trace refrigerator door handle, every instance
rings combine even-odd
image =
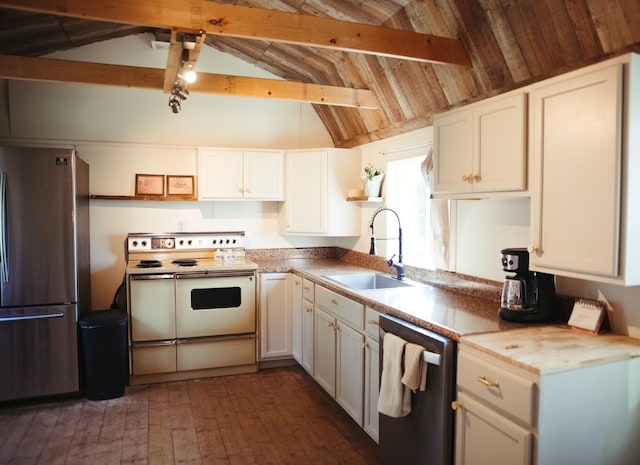
[[[7,211],[6,204],[7,176],[4,172],[0,174],[0,278],[1,282],[5,283],[9,282],[9,270],[7,248]]]
[[[31,320],[36,320],[56,318],[60,318],[64,317],[64,313],[60,312],[55,313],[45,314],[23,316],[5,317],[0,317],[0,323],[20,321]]]

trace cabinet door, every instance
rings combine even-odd
[[[620,209],[621,131],[622,65],[617,64],[599,70],[534,88],[532,95],[533,132],[532,141],[532,154],[534,158],[534,177],[537,181],[536,190],[532,198],[532,243],[534,252],[531,257],[532,266],[545,270],[577,272],[614,278],[618,273]]]
[[[293,275],[292,278],[291,302],[292,312],[292,357],[300,364],[302,364],[302,349],[303,315],[303,303],[302,278],[297,275]]]
[[[237,199],[243,197],[243,151],[225,150],[200,149],[198,160],[198,186],[199,198],[203,200],[212,199]]]
[[[377,442],[379,437],[379,416],[377,406],[378,406],[379,388],[379,343],[374,339],[367,337],[365,345],[365,364],[364,403],[364,413],[363,426],[366,432]]]
[[[474,164],[473,173],[480,175],[473,183],[474,192],[520,191],[526,188],[526,94],[522,93],[508,97],[497,99],[474,107],[473,117],[474,151]]]
[[[364,336],[346,324],[338,320],[336,324],[336,400],[355,421],[361,426],[363,425],[364,387]]]
[[[290,277],[290,273],[262,273],[260,279],[260,359],[265,359],[291,357],[292,353],[292,328]]]
[[[243,197],[250,199],[277,200],[284,200],[284,152],[258,151],[244,151],[244,166]]]
[[[472,174],[474,167],[472,161],[473,149],[472,126],[472,114],[470,110],[461,110],[434,117],[434,184],[433,189],[434,193],[467,192],[472,191],[472,183],[463,178]]]
[[[287,153],[286,160],[287,167],[285,208],[286,214],[286,233],[304,233],[327,234],[327,181],[328,153],[324,151],[311,151]]]
[[[335,397],[336,375],[336,333],[335,335],[336,319],[316,306],[315,311],[315,339],[314,362],[314,379],[333,397]]]
[[[456,410],[456,448],[455,461],[456,465],[493,465],[498,464],[521,465],[530,465],[532,461],[532,454],[533,434],[529,431],[508,420],[490,409],[462,394],[458,393],[458,399],[463,405]]]
[[[301,349],[302,360],[301,364],[306,371],[313,376],[314,374],[314,356],[315,344],[314,340],[315,336],[315,314],[313,303],[303,300],[302,327],[302,351]]]

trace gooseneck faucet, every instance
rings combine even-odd
[[[374,223],[377,215],[383,211],[390,211],[396,216],[398,223],[398,263],[394,263],[393,259],[395,254],[386,262],[391,267],[395,268],[397,272],[397,279],[401,280],[405,277],[405,273],[403,264],[402,241],[402,230],[398,213],[390,207],[379,207],[373,214],[370,221],[371,235],[370,255],[376,255],[376,240],[381,240],[396,239],[394,238],[376,238],[374,231]]]

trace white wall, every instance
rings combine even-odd
[[[10,137],[49,140],[100,141],[171,145],[193,145],[295,148],[329,146],[333,143],[326,129],[310,104],[294,102],[192,93],[183,104],[181,113],[173,114],[168,106],[168,96],[157,90],[146,90],[118,87],[25,81],[9,81]],[[151,34],[141,34],[93,44],[50,55],[51,58],[157,68],[166,68],[168,50],[154,50],[151,46]],[[196,69],[200,72],[217,73],[279,79],[269,73],[209,47],[203,47]]]

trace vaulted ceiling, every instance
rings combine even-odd
[[[378,109],[315,104],[315,108],[337,147],[351,147],[430,125],[434,114],[629,51],[640,52],[640,0],[243,0],[215,0],[219,3],[253,7],[411,31],[460,40],[470,59],[471,66],[443,64],[287,43],[274,40],[260,40],[207,34],[205,44],[237,57],[290,81],[358,89],[369,89],[378,103]],[[123,24],[0,8],[0,54],[33,57],[112,38],[143,32],[153,32],[161,40],[168,40],[171,31],[138,24]],[[173,0],[175,4],[190,8],[191,0]],[[70,0],[44,0],[40,3],[55,5]]]

